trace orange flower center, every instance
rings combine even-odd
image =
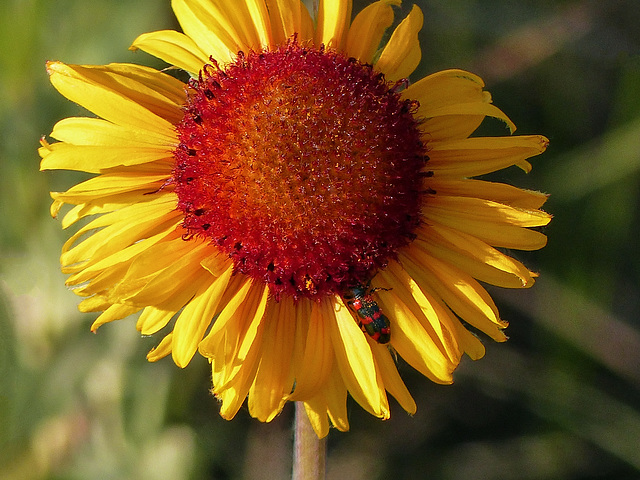
[[[391,85],[370,66],[332,51],[302,46],[293,40],[274,50],[245,55],[241,52],[235,61],[222,69],[215,63],[204,67],[198,79],[191,82],[183,121],[178,126],[180,144],[176,150],[173,174],[179,209],[184,212],[184,226],[191,235],[205,237],[233,258],[235,270],[267,283],[276,298],[285,293],[296,298],[343,292],[347,287],[366,282],[403,246],[410,242],[420,219],[422,172],[426,158],[415,115],[416,103],[399,98],[401,84]]]

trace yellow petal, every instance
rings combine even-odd
[[[89,282],[96,292],[100,292],[121,281],[133,260],[136,257],[149,247],[162,240],[166,237],[167,232],[163,232],[124,248],[94,261],[83,264],[81,269],[69,277],[68,282],[69,285],[78,285]],[[101,283],[101,285],[95,286],[96,283]]]
[[[365,338],[364,334],[357,325],[349,311],[340,298],[336,296],[334,308],[334,314],[328,320],[328,324],[339,370],[349,391],[355,400],[364,408],[374,415],[385,419],[389,417],[389,409],[386,396],[378,381],[376,367],[371,350]]]
[[[194,244],[188,249],[181,249],[167,256],[173,259],[170,265],[164,268],[151,269],[150,273],[135,275],[134,271],[143,271],[144,267],[140,264],[149,260],[149,255],[139,257],[133,263],[122,282],[112,289],[111,294],[112,298],[134,305],[159,305],[173,297],[180,298],[193,296],[197,290],[198,281],[208,277],[209,273],[200,267],[200,261],[210,254],[210,246],[204,243]],[[176,242],[167,242],[167,246],[182,247]]]
[[[305,401],[304,403],[305,411],[316,434],[320,439],[325,438],[329,432],[329,423],[327,413],[327,406],[322,394],[318,394],[318,395]]]
[[[433,274],[432,287],[449,306],[459,316],[469,323],[481,329],[484,324],[490,325],[494,324],[504,329],[508,324],[500,318],[497,308],[491,297],[482,286],[471,277],[460,270],[446,263],[427,255]]]
[[[349,430],[349,426],[347,404],[347,387],[344,382],[336,361],[334,362],[332,370],[327,380],[326,386],[323,389],[327,407],[327,413],[334,427],[343,432]]]
[[[242,49],[243,41],[242,36],[225,16],[224,11],[220,11],[213,3],[202,0],[172,0],[172,8],[185,34],[191,38],[202,52],[222,63],[228,62]]]
[[[296,306],[291,298],[282,298],[279,302],[271,301],[264,316],[265,324],[263,338],[264,346],[254,382],[249,392],[249,411],[252,416],[264,422],[269,422],[282,410],[287,396],[292,390],[294,383],[293,367],[292,362],[296,329]]]
[[[152,306],[148,306],[144,309],[137,322],[136,325],[137,330],[143,335],[150,335],[154,334],[166,326],[173,316],[177,313],[178,309],[174,308],[166,309],[164,305],[158,307]]]
[[[490,225],[485,222],[479,222],[471,221],[461,225],[457,219],[449,218],[439,218],[436,222],[458,230],[480,239],[491,246],[522,250],[528,251],[537,250],[544,247],[547,242],[547,237],[542,233],[524,228],[508,225],[500,225],[496,224]]]
[[[152,196],[137,191],[118,193],[103,197],[97,197],[89,199],[73,208],[65,215],[62,221],[63,228],[67,228],[79,220],[89,216],[109,213],[129,206],[136,203],[147,203]],[[176,209],[169,210],[168,207],[155,227],[156,232],[161,232],[178,222],[174,221],[182,213]],[[172,193],[166,193],[159,193],[155,196],[158,201],[165,202],[171,204],[176,200]],[[51,195],[56,199],[57,193],[52,191]]]
[[[338,50],[343,50],[345,44],[352,11],[352,0],[320,0],[315,40],[316,45],[324,44],[328,48]]]
[[[183,241],[181,237],[181,230],[175,230],[167,232],[159,237],[150,237],[134,243],[125,249],[122,250],[132,249],[135,254],[132,258],[125,276],[119,280],[127,283],[139,279],[141,284],[140,289],[147,284],[150,279],[158,275],[182,257],[194,249],[198,250],[203,248],[202,242],[195,242],[192,244]],[[85,270],[91,270],[94,264],[93,263]],[[142,250],[138,251],[138,245],[143,245]],[[114,255],[121,250],[114,250]],[[157,302],[151,302],[156,304],[160,304]],[[202,254],[206,255],[207,251]]]
[[[429,335],[433,343],[451,363],[455,364],[459,362],[461,353],[453,333],[453,316],[450,311],[442,307],[435,297],[425,294],[416,280],[396,260],[389,263],[384,277],[389,284],[400,303],[411,313]]]
[[[440,143],[455,140],[467,139],[482,123],[485,119],[485,115],[447,115],[427,119],[422,122],[420,127],[423,132],[424,141],[430,148]]]
[[[348,431],[349,427],[347,405],[347,389],[342,379],[335,362],[325,385],[312,397],[304,401],[305,409],[313,428],[319,438],[323,438],[329,433],[329,426],[328,417],[336,429],[343,432]]]
[[[250,385],[247,381],[250,375],[255,374],[255,370],[257,365],[253,354],[243,371],[244,375],[234,377],[235,382],[230,382],[226,384],[225,388],[219,389],[213,388],[212,392],[217,399],[221,402],[220,413],[221,417],[227,420],[233,419],[244,402],[249,390]],[[249,367],[252,370],[248,371]]]
[[[78,117],[71,117],[58,121],[52,130],[51,137],[60,141],[76,145],[94,145],[118,147],[147,148],[164,148],[164,150],[173,150],[178,142],[176,133],[172,131],[169,136],[165,131],[147,130],[130,126],[118,125],[98,118]]]
[[[158,346],[151,350],[147,355],[147,360],[150,362],[154,362],[159,360],[165,357],[171,353],[173,333],[171,332],[165,336]]]
[[[420,105],[418,112],[419,116],[429,117],[428,111],[461,103],[484,102],[483,89],[485,85],[482,79],[476,75],[459,69],[448,69],[431,74],[412,84],[402,92],[402,98],[418,101]]]
[[[195,353],[199,344],[212,321],[232,273],[233,269],[231,266],[221,277],[211,279],[210,284],[204,283],[199,287],[195,295],[187,304],[177,319],[173,329],[174,335],[172,353],[174,361],[179,367],[183,368],[188,364]]]
[[[201,266],[206,270],[212,275],[217,277],[224,275],[230,267],[232,262],[226,255],[216,251],[212,251],[210,255],[204,258],[201,262]]]
[[[240,284],[239,288],[231,288],[233,295],[226,303],[223,299],[224,308],[221,313],[217,318],[211,330],[199,345],[199,350],[202,355],[211,359],[215,357],[220,345],[226,340],[224,339],[226,332],[232,332],[227,336],[233,339],[239,335],[239,329],[244,323],[242,314],[244,310],[251,312],[251,307],[248,301],[245,301],[251,290],[252,283],[250,278],[242,276],[236,279]],[[234,324],[233,319],[240,319]],[[223,361],[220,365],[224,365]]]
[[[271,34],[271,26],[265,0],[245,0],[251,20],[255,28],[255,31],[260,42],[260,47],[263,49],[273,45]],[[238,4],[242,4],[244,2],[239,1]]]
[[[184,84],[170,76],[148,67],[129,64],[113,64],[102,66],[65,65],[59,62],[47,62],[47,68],[51,83],[62,95],[86,108],[97,115],[116,124],[135,128],[161,132],[168,136],[172,135],[173,125],[179,122],[183,115],[181,107],[185,99]]]
[[[81,301],[78,307],[79,311],[84,313],[88,312],[92,312],[103,311],[110,307],[113,303],[108,302],[104,296],[100,295],[95,295]]]
[[[256,373],[263,350],[263,343],[264,313],[266,308],[269,292],[267,286],[257,285],[251,288],[240,308],[231,314],[237,327],[237,337],[231,332],[226,334],[227,340],[219,345],[223,346],[212,359],[212,375],[214,386],[213,391],[222,401],[220,415],[227,419],[233,418],[244,401],[255,378]],[[199,350],[206,355],[208,342],[203,341]],[[228,314],[226,307],[217,320]]]
[[[305,400],[317,394],[325,383],[332,370],[334,354],[330,336],[327,331],[330,327],[328,319],[333,315],[332,307],[329,301],[311,302],[311,312],[303,351],[299,352],[294,364],[296,375],[296,386],[289,399],[293,401],[300,400]]]
[[[136,312],[141,309],[138,307],[133,307],[125,305],[118,304],[114,304],[105,310],[94,322],[91,327],[91,331],[94,332],[102,325],[109,322],[116,320],[122,319]]]
[[[63,246],[61,258],[61,265],[65,273],[75,273],[102,260],[142,239],[167,232],[165,226],[174,224],[174,220],[168,221],[165,225],[166,213],[161,205],[150,205],[140,204],[148,208],[132,208],[127,212],[118,211],[97,218],[82,228],[68,240]],[[75,241],[91,230],[106,227],[93,233],[81,242],[74,246]],[[149,212],[149,218],[144,218],[144,212]]]
[[[158,31],[142,34],[136,38],[129,49],[135,51],[139,49],[168,63],[176,66],[192,74],[197,74],[202,68],[204,64],[209,63],[209,56],[201,50],[191,38],[182,33],[171,30]]]
[[[229,402],[224,411],[233,416],[246,396],[254,379],[263,347],[262,336],[264,325],[263,319],[268,297],[268,288],[258,283],[254,285],[251,279],[243,276],[234,276],[235,285],[231,282],[229,289],[233,294],[226,303],[224,298],[222,302],[225,306],[217,318],[211,330],[199,346],[200,353],[211,360],[212,368],[213,390],[216,395],[224,395],[223,401]],[[234,392],[242,392],[242,398],[234,398]]]
[[[411,249],[420,248],[432,255],[468,273],[479,280],[490,284],[508,288],[520,288],[533,286],[534,280],[533,275],[523,264],[492,247],[475,237],[442,225],[433,224],[428,226],[421,226],[417,233],[418,237],[408,248],[408,254],[411,255]]]
[[[515,125],[500,111],[494,107],[486,107],[491,101],[490,93],[483,91],[484,83],[480,77],[465,71],[456,69],[451,69],[435,73],[424,78],[409,86],[402,94],[402,98],[419,101],[417,116],[426,119],[421,125],[421,129],[426,133],[429,143],[454,139],[464,139],[476,130],[486,115],[496,116],[504,121],[515,131]]]
[[[67,170],[82,171],[90,173],[100,173],[110,168],[134,165],[169,160],[172,156],[171,151],[165,147],[130,147],[73,145],[66,143],[55,143],[50,146],[49,152],[40,164],[40,170]]]
[[[539,192],[528,190],[524,190],[507,184],[468,179],[458,180],[449,178],[431,177],[426,184],[438,194],[448,196],[456,196],[480,198],[508,205],[516,208],[533,209],[538,209],[546,202],[548,195]]]
[[[459,212],[462,217],[482,221],[489,223],[497,223],[515,225],[522,227],[534,227],[547,225],[551,219],[551,216],[545,212],[535,209],[517,208],[493,201],[479,198],[447,196],[437,194],[428,200],[425,210],[429,212],[436,211],[442,215],[450,213]]]
[[[506,337],[502,331],[508,324],[500,319],[496,306],[487,292],[474,280],[463,272],[416,249],[410,258],[405,255],[401,256],[402,260],[412,276],[424,291],[432,291],[440,298],[460,317],[465,321],[484,332],[497,341],[505,341]],[[418,268],[413,268],[412,263]]]
[[[270,44],[270,35],[267,10],[263,0],[241,0],[230,2],[223,0],[172,0],[172,6],[185,34],[192,38],[202,51],[212,56],[217,60],[223,63],[229,62],[241,49],[246,53],[252,50],[259,51]]]
[[[167,181],[168,177],[164,174],[156,175],[124,174],[107,174],[95,177],[74,186],[65,192],[52,192],[52,198],[65,203],[77,204],[96,199],[127,192],[138,192],[140,195],[149,194],[159,190],[162,185]]]
[[[473,103],[461,103],[432,109],[424,112],[427,119],[421,125],[421,130],[428,134],[436,129],[431,127],[434,122],[430,120],[438,117],[455,116],[453,117],[462,116],[483,117],[487,116],[499,119],[505,122],[512,133],[516,130],[515,124],[497,107],[488,102],[475,102]]]
[[[172,213],[172,204],[161,199],[160,201],[152,201],[131,205],[120,210],[98,217],[74,234],[64,245],[61,260],[62,266],[71,266],[90,259],[94,261],[107,256],[112,253],[148,236],[156,234],[158,227],[162,225],[164,216]],[[106,227],[94,233],[77,245],[71,248],[77,239],[86,233],[102,227]]]
[[[442,328],[440,324],[444,315],[433,308],[435,304],[430,306],[427,302],[420,306],[426,313],[415,314],[400,298],[395,290],[400,290],[403,286],[385,270],[379,273],[380,279],[384,280],[391,290],[378,293],[379,303],[391,321],[391,344],[406,361],[421,373],[434,382],[442,384],[452,383],[452,373],[457,365],[457,361],[453,362],[446,353],[447,349],[437,333]],[[425,320],[420,321],[419,316]],[[451,339],[447,343],[451,344]]]
[[[186,305],[188,305],[195,294],[195,285],[204,284],[211,278],[205,272],[196,270],[190,280],[191,284],[181,289],[177,289],[163,300],[158,299],[155,305],[147,306],[141,315],[136,326],[139,331],[144,335],[151,335],[155,333],[166,326],[171,319]],[[128,300],[127,303],[133,303]]]
[[[436,194],[429,202],[427,207],[423,209],[424,216],[431,221],[465,232],[478,238],[493,246],[526,250],[533,250],[541,248],[546,244],[546,236],[536,231],[530,230],[522,227],[544,226],[550,222],[551,216],[544,212],[537,210],[518,209],[486,200],[461,197],[440,197]]]
[[[109,295],[106,292],[114,285],[118,284],[125,275],[128,268],[133,260],[127,258],[128,252],[123,256],[124,260],[119,262],[120,258],[113,258],[114,257],[119,257],[119,254],[113,254],[101,259],[95,263],[88,264],[88,267],[83,266],[78,271],[69,277],[66,285],[80,285],[80,287],[74,289],[74,293],[82,296],[93,295],[101,295],[108,299]],[[105,268],[100,268],[101,265],[111,263],[113,259],[113,263]]]
[[[478,337],[465,328],[458,320],[454,324],[456,331],[456,335],[459,344],[465,353],[473,360],[481,359],[485,354],[485,348],[481,341],[478,338]]]
[[[313,39],[313,22],[306,7],[300,0],[266,0],[266,4],[268,9],[270,18],[273,44],[278,45],[283,44],[295,34],[297,34],[298,41],[302,43]]]
[[[386,29],[390,27],[394,19],[394,15],[391,5],[399,6],[402,0],[380,0],[364,8],[355,18],[348,32],[346,48],[346,54],[359,60],[364,63],[372,63],[374,55],[378,48]]]
[[[177,288],[169,293],[163,298],[158,297],[153,305],[147,306],[139,317],[136,327],[143,335],[151,335],[165,327],[172,317],[191,301],[195,294],[195,286],[202,285],[209,285],[212,276],[206,270],[193,268],[191,276],[187,279],[190,283],[186,285],[177,284]],[[111,289],[125,278],[126,274],[116,278],[105,277],[105,282],[111,281],[102,288]],[[165,267],[158,265],[155,277],[162,278],[163,267],[167,271]],[[102,274],[90,283],[100,286]],[[170,254],[165,256],[169,259],[168,266],[174,262],[174,257]],[[169,240],[164,246],[173,246],[173,251],[177,245]],[[157,247],[151,246],[149,250],[158,253]],[[135,303],[130,299],[126,299],[126,303]],[[131,269],[131,264],[136,262],[130,262],[128,273]],[[154,278],[153,273],[146,278]],[[137,288],[142,291],[142,286]]]
[[[379,372],[380,371],[385,387],[398,402],[402,407],[406,411],[410,414],[415,414],[417,407],[415,402],[404,383],[400,377],[397,367],[387,347],[379,344],[370,338],[369,341]]]
[[[420,43],[418,37],[418,33],[421,29],[423,24],[423,14],[421,10],[418,6],[414,5],[409,15],[398,25],[375,65],[376,69],[380,70],[385,75],[388,80],[399,80],[407,77],[413,72],[420,62],[421,54]]]
[[[515,165],[519,165],[524,159],[541,154],[547,148],[548,140],[543,136],[514,136],[512,137],[476,137],[430,144],[429,159],[426,166],[440,176],[472,177],[485,174]]]

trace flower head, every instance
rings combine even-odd
[[[502,342],[506,325],[480,281],[513,289],[533,285],[535,274],[497,248],[531,250],[543,247],[546,237],[531,227],[547,225],[551,217],[540,210],[546,195],[471,178],[514,165],[529,171],[528,158],[544,151],[548,140],[539,136],[471,137],[486,116],[499,118],[513,131],[513,123],[494,105],[479,77],[457,69],[440,72],[410,84],[406,79],[421,59],[417,33],[422,25],[422,12],[415,6],[380,49],[383,32],[392,24],[394,0],[375,1],[351,20],[351,0],[321,0],[316,24],[299,0],[173,0],[173,7],[184,32],[162,31],[141,35],[133,45],[191,74],[187,85],[164,72],[131,64],[88,66],[47,63],[52,84],[64,95],[100,117],[63,119],[52,130],[56,143],[41,142],[42,169],[72,169],[98,174],[64,192],[52,192],[54,217],[64,204],[76,205],[63,217],[63,228],[92,216],[64,245],[61,262],[83,310],[101,312],[91,329],[140,311],[136,328],[147,336],[168,327],[169,332],[148,357],[152,362],[170,354],[184,368],[198,350],[212,364],[213,393],[221,400],[221,415],[231,419],[248,396],[249,413],[265,422],[274,418],[288,401],[302,401],[319,437],[327,434],[330,420],[339,430],[347,430],[346,393],[375,416],[389,418],[388,391],[410,414],[417,408],[397,371],[389,346],[420,372],[437,383],[449,383],[463,353],[477,360],[485,353],[481,341],[462,325],[462,321]]]

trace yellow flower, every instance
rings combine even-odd
[[[51,135],[57,143],[41,142],[42,170],[70,169],[98,175],[63,192],[53,192],[52,216],[65,204],[76,205],[63,216],[62,227],[88,220],[64,245],[60,262],[84,312],[101,312],[91,329],[140,311],[136,328],[144,335],[155,334],[176,318],[170,331],[147,356],[152,362],[170,354],[177,365],[184,368],[198,351],[212,363],[213,393],[221,400],[221,416],[232,418],[248,396],[249,413],[264,422],[273,419],[288,401],[302,401],[317,435],[326,436],[330,422],[340,430],[348,430],[347,392],[373,416],[389,418],[388,392],[411,414],[417,408],[395,367],[394,352],[435,383],[448,384],[463,353],[476,360],[485,354],[481,341],[463,326],[460,319],[497,341],[505,341],[505,323],[480,281],[513,289],[532,286],[535,274],[497,248],[532,250],[544,247],[546,236],[532,228],[546,225],[551,217],[540,209],[546,195],[471,178],[515,165],[529,172],[527,158],[543,153],[548,141],[540,136],[470,137],[486,116],[501,119],[513,133],[514,124],[492,103],[480,77],[457,69],[436,73],[409,85],[406,80],[422,57],[417,36],[424,17],[415,5],[381,48],[380,43],[401,0],[377,0],[351,19],[351,0],[321,0],[316,23],[299,0],[173,0],[173,8],[184,32],[161,31],[140,35],[130,48],[143,50],[192,75],[188,84],[155,69],[129,64],[85,66],[48,62],[51,83],[62,95],[88,109],[100,118],[67,118],[56,124]]]

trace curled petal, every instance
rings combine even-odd
[[[167,30],[142,34],[136,38],[129,49],[135,51],[139,49],[195,75],[202,69],[203,65],[209,62],[209,58],[190,37],[179,32]]]
[[[346,47],[347,54],[358,59],[364,63],[372,63],[375,54],[379,46],[386,29],[392,25],[394,17],[393,11],[390,5],[401,5],[401,0],[380,0],[364,8],[355,18],[349,30]]]
[[[421,56],[421,50],[418,38],[418,33],[421,29],[423,24],[423,14],[419,7],[414,5],[410,13],[400,24],[395,30],[375,65],[377,69],[383,72],[389,80],[399,80],[407,77],[413,72],[420,62]]]

